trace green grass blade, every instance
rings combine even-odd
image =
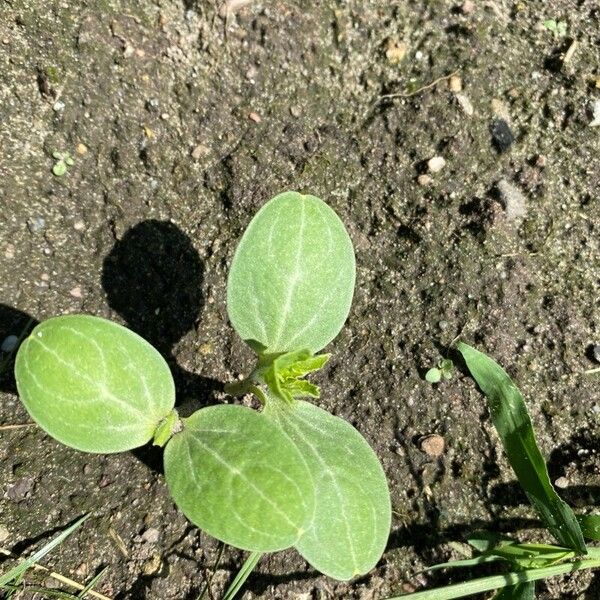
[[[262,553],[258,552],[252,552],[248,557],[223,597],[222,600],[233,600],[255,567],[262,556]]]
[[[594,541],[600,541],[600,515],[584,515],[576,517],[582,530],[584,538]]]
[[[10,583],[21,575],[33,565],[59,545],[71,534],[82,525],[82,524],[90,515],[88,514],[79,519],[72,525],[65,530],[43,547],[31,556],[20,563],[0,577],[0,587]]]
[[[523,397],[506,372],[491,358],[464,343],[458,342],[458,349],[462,354],[471,373],[488,399],[488,403],[493,423],[500,437],[510,463],[520,483],[532,504],[553,535],[562,545],[572,549],[581,555],[587,552],[582,532],[576,517],[572,510],[557,494],[550,480],[545,461],[537,445],[533,428]]]
[[[82,599],[86,598],[88,593],[93,589],[101,578],[105,573],[109,567],[105,567],[95,576],[93,578],[81,591],[76,597]]]
[[[582,570],[600,567],[600,557],[588,560],[581,560],[538,569],[531,569],[499,575],[484,577],[465,582],[425,591],[387,598],[386,600],[452,600],[516,585],[535,581]]]
[[[504,588],[497,593],[492,600],[534,600],[535,596],[535,582],[528,582]]]

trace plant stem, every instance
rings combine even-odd
[[[385,600],[451,600],[475,594],[494,590],[521,583],[534,581],[586,569],[600,567],[600,552],[593,552],[594,559],[581,560],[539,569],[531,569],[499,575],[480,578],[461,583],[449,585],[445,587],[399,596],[390,597]]]
[[[228,394],[235,396],[242,396],[249,393],[254,394],[259,400],[264,407],[266,400],[264,392],[259,388],[251,378],[250,376],[242,381],[225,384],[224,391]]]

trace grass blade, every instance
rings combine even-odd
[[[494,596],[493,600],[534,600],[535,596],[535,582],[529,582],[520,584],[514,586],[506,587],[501,590]]]
[[[587,551],[580,526],[571,508],[559,497],[550,481],[546,463],[537,445],[533,428],[523,397],[506,372],[491,358],[464,343],[459,342],[458,347],[472,375],[488,399],[488,403],[493,423],[500,437],[510,463],[520,483],[533,506],[556,539],[563,545],[574,550],[579,554],[586,554]]]
[[[85,599],[93,589],[100,579],[105,573],[109,567],[104,567],[101,571],[96,574],[93,578],[80,592],[77,596],[77,598]]]
[[[535,581],[582,570],[600,567],[600,556],[592,559],[559,564],[550,567],[512,572],[502,575],[497,575],[480,578],[465,582],[425,591],[387,598],[386,600],[452,600],[468,596]]]
[[[262,553],[258,552],[252,552],[247,559],[239,571],[234,580],[229,587],[222,599],[223,600],[233,600],[251,573],[262,556]]]
[[[82,523],[90,516],[89,514],[82,517],[30,557],[24,560],[6,573],[0,577],[0,587],[6,585],[22,575],[26,571],[47,554],[60,544],[77,529],[82,525]]]

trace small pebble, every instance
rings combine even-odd
[[[536,167],[541,168],[545,168],[547,163],[547,158],[543,155],[537,155],[535,163]]]
[[[498,182],[496,186],[503,204],[506,216],[509,221],[520,221],[526,216],[526,206],[527,202],[525,197],[522,193],[516,186],[504,179],[503,179]]]
[[[69,293],[72,297],[77,298],[79,299],[83,297],[83,296],[81,288],[82,287],[76,286],[69,291]]]
[[[103,474],[100,479],[98,483],[98,487],[100,488],[104,488],[110,485],[112,482],[108,475],[104,474]]]
[[[30,219],[27,223],[28,228],[32,233],[36,233],[44,229],[45,225],[45,220],[42,216],[37,216]]]
[[[34,491],[35,484],[34,479],[26,477],[17,480],[7,488],[6,497],[10,500],[16,502],[21,502]]]
[[[446,164],[446,162],[444,158],[440,156],[435,156],[428,160],[427,164],[428,170],[432,173],[436,173],[442,170]]]
[[[593,119],[590,123],[590,127],[595,127],[600,126],[600,99],[598,99],[592,104]]]
[[[152,575],[157,573],[161,570],[162,566],[162,559],[160,554],[153,554],[150,558],[143,563],[142,568],[142,572],[146,575]]]
[[[5,258],[10,259],[14,258],[15,254],[15,245],[10,243],[6,245],[5,252],[4,254]]]
[[[461,8],[461,12],[464,14],[471,14],[475,9],[475,3],[471,0],[465,0],[462,5]]]
[[[206,156],[209,152],[209,148],[206,146],[202,144],[197,144],[193,149],[191,153],[191,155],[194,160],[198,160]]]
[[[595,361],[599,363],[600,363],[600,344],[594,344],[592,348],[592,355]]]
[[[155,528],[149,528],[142,534],[142,538],[146,543],[154,544],[158,542],[160,537],[160,531]]]
[[[8,529],[3,525],[0,525],[0,543],[4,543],[10,537],[10,533]]]
[[[474,113],[474,109],[472,104],[470,100],[466,95],[461,93],[457,93],[456,98],[461,108],[467,116],[472,116]]]
[[[300,117],[302,113],[300,107],[296,106],[291,106],[289,110],[291,115],[296,118]]]
[[[431,176],[427,174],[422,174],[417,177],[417,183],[421,186],[426,186],[431,184],[433,180]]]
[[[509,149],[515,140],[514,136],[506,120],[502,119],[496,119],[491,123],[490,130],[493,143],[499,153],[503,153]]]
[[[432,434],[426,436],[420,440],[420,449],[426,454],[431,457],[440,457],[444,453],[445,447],[445,443],[444,438],[440,435],[436,434]]]
[[[404,58],[407,52],[407,46],[405,42],[394,40],[389,40],[387,44],[386,51],[386,56],[388,60],[391,64],[397,64],[401,62]]]
[[[490,106],[493,113],[496,117],[503,119],[508,122],[510,122],[510,114],[509,109],[506,103],[499,99],[495,98],[491,100]]]
[[[251,112],[248,114],[248,118],[254,122],[256,123],[260,123],[262,120],[259,114],[255,112]]]
[[[52,107],[55,112],[60,112],[65,109],[65,105],[64,103],[60,101],[56,101]]]
[[[459,75],[454,75],[450,77],[449,82],[449,88],[452,92],[457,93],[462,91],[462,81]]]
[[[147,100],[145,105],[147,110],[151,112],[157,112],[159,107],[159,100],[155,98],[151,98]]]
[[[82,220],[78,220],[74,222],[73,227],[75,230],[80,232],[85,230],[86,226],[85,227],[85,222]]]
[[[82,143],[78,143],[76,147],[76,153],[80,155],[85,155],[88,151],[88,149],[86,145]]]
[[[10,335],[3,339],[0,349],[4,352],[11,352],[16,349],[18,342],[18,337],[15,335]]]
[[[569,480],[565,477],[560,477],[555,480],[554,484],[557,488],[562,489],[566,489],[569,485]]]

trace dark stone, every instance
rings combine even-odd
[[[507,151],[514,142],[515,138],[507,122],[503,119],[495,119],[490,126],[490,131],[492,136],[492,140],[495,147],[500,154]]]

